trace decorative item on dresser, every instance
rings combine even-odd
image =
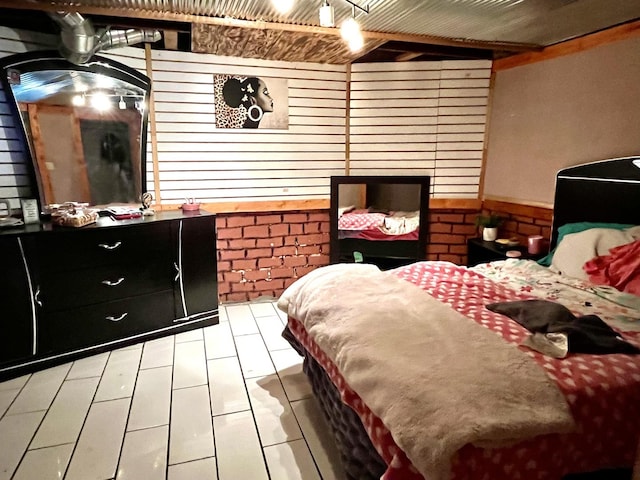
[[[117,221],[109,217],[101,217],[97,224],[77,229],[54,227],[50,224],[17,228],[0,232],[0,245],[7,261],[5,273],[0,280],[0,293],[4,317],[12,321],[1,324],[0,331],[6,341],[0,353],[0,378],[7,378],[82,355],[113,348],[170,332],[174,333],[218,323],[215,216],[202,212],[184,214],[180,212],[160,212],[156,216]]]
[[[396,267],[426,258],[430,178],[426,176],[331,176],[330,228],[330,249],[331,263],[372,263],[383,269]]]

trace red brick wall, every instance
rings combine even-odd
[[[241,213],[219,214],[216,218],[219,296],[221,302],[245,301],[262,296],[278,297],[293,281],[314,269],[329,263],[329,210],[313,210],[272,213]],[[479,236],[478,229],[473,225],[479,212],[459,209],[432,209],[429,213],[429,231],[426,258],[430,260],[444,260],[464,265],[467,259],[467,239]],[[516,237],[524,244],[528,235],[540,234],[549,239],[552,210],[504,202],[484,201],[483,208],[484,213],[495,213],[504,217],[505,221],[499,232],[500,238]]]
[[[467,252],[467,239],[478,236],[477,230],[474,224],[475,219],[478,212],[466,210],[454,210],[450,209],[442,210],[437,210],[431,209],[429,213],[429,231],[427,249],[427,260],[439,260],[448,261],[462,265],[466,264]]]
[[[218,285],[220,302],[246,301],[261,296],[270,296],[277,297],[296,279],[317,267],[329,264],[329,214],[327,210],[299,212],[219,214],[216,220],[217,233]]]
[[[485,200],[483,203],[483,210],[484,214],[496,214],[501,216],[504,220],[503,224],[499,227],[499,238],[516,238],[521,244],[526,245],[528,235],[542,235],[548,244],[551,233],[553,210],[549,208],[531,206],[492,200]]]

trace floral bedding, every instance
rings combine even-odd
[[[577,315],[597,315],[614,328],[623,332],[628,331],[640,332],[640,297],[632,294],[621,292],[612,287],[606,286],[597,286],[589,282],[555,273],[547,268],[529,260],[507,259],[509,260],[478,264],[470,269],[490,279],[500,283],[519,293],[532,297],[553,301],[559,301]],[[593,295],[604,300],[598,302],[594,301]]]

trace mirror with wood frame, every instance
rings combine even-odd
[[[97,205],[140,202],[146,183],[145,163],[142,156],[146,153],[147,107],[150,90],[150,80],[139,72],[112,60],[96,56],[84,65],[76,65],[65,60],[56,52],[30,52],[9,57],[2,60],[3,82],[7,96],[13,98],[14,110],[23,128],[24,137],[32,160],[33,172],[37,183],[42,211],[46,213],[52,205],[68,202],[79,202]]]

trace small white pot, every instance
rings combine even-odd
[[[498,229],[497,227],[484,227],[482,233],[484,242],[485,241],[495,241],[497,237]]]

